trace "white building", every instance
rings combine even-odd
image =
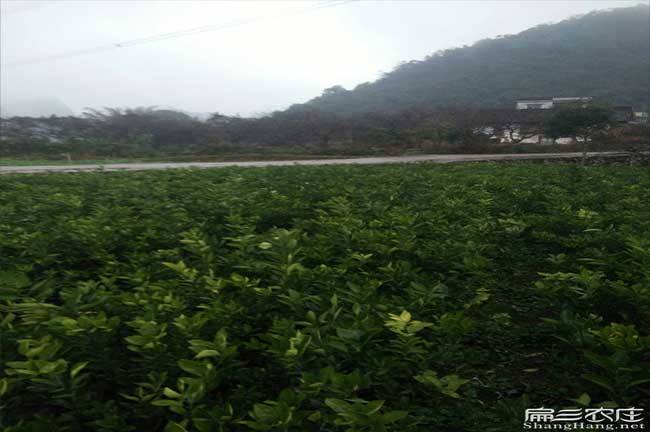
[[[634,112],[633,115],[633,122],[639,124],[646,124],[650,122],[650,116],[648,112]]]
[[[527,98],[525,99],[518,99],[516,105],[516,109],[520,110],[527,109],[549,109],[553,108],[553,98]]]
[[[553,97],[549,98],[526,98],[517,100],[516,107],[517,110],[530,109],[551,109],[561,104],[574,103],[587,103],[591,101],[592,97]]]

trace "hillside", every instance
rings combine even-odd
[[[633,7],[595,12],[566,20],[556,24],[538,26],[515,35],[483,40],[471,46],[444,50],[419,61],[405,62],[373,83],[364,83],[349,91],[338,86],[325,90],[322,95],[303,104],[294,105],[288,110],[316,109],[344,114],[401,110],[409,108],[456,107],[511,107],[517,98],[535,96],[588,95],[613,104],[628,105],[647,111],[650,95],[650,9],[646,4]]]

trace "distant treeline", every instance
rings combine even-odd
[[[260,118],[239,118],[215,114],[204,123],[180,112],[151,108],[111,109],[87,111],[82,117],[14,118],[0,120],[0,157],[67,157],[78,159],[93,157],[148,157],[174,155],[216,155],[234,153],[256,154],[272,151],[283,151],[288,153],[343,154],[397,153],[410,150],[449,153],[503,151],[535,140],[537,136],[574,137],[579,141],[585,130],[569,130],[557,121],[559,112],[555,110],[514,110],[510,109],[482,110],[406,110],[394,113],[373,113],[343,116],[315,110],[287,111]],[[590,129],[589,141],[608,144],[638,145],[648,133],[644,126],[618,125],[603,107],[599,127]]]

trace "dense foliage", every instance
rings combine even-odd
[[[615,104],[630,105],[639,110],[647,110],[650,105],[650,6],[642,4],[635,7],[596,12],[550,25],[541,25],[518,34],[483,40],[471,46],[445,50],[419,61],[405,62],[375,82],[361,84],[349,91],[339,86],[325,90],[322,95],[304,104],[292,106],[293,110],[316,109],[342,114],[401,110],[407,108],[456,107],[512,107],[517,98],[563,96],[591,96]]]
[[[643,167],[533,164],[415,165],[388,166],[240,168],[198,171],[29,175],[0,177],[0,428],[4,431],[203,431],[520,431],[525,406],[649,406],[650,389],[650,173]]]
[[[449,153],[474,153],[572,151],[581,145],[521,143],[525,139],[545,134],[562,138],[585,135],[582,130],[574,130],[576,125],[584,130],[585,116],[578,112],[578,116],[566,116],[563,110],[468,109],[450,110],[410,110],[388,113],[373,113],[344,116],[315,110],[278,112],[263,118],[251,119],[227,117],[216,114],[207,122],[200,122],[182,113],[152,108],[110,109],[89,112],[81,118],[22,118],[0,119],[0,158],[42,159],[149,158],[198,158],[202,157],[245,158],[341,155],[396,154],[408,152]],[[601,106],[598,134],[589,133],[590,150],[650,150],[648,125],[619,122],[609,114],[612,108]],[[551,126],[549,120],[561,120]]]

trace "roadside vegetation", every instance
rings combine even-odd
[[[25,175],[2,176],[0,188],[0,425],[2,431],[353,431],[520,431],[525,407],[650,406],[650,176],[647,167],[485,163],[450,165],[285,167],[162,172]]]
[[[648,125],[622,122],[608,106],[595,105],[588,107],[571,107],[555,110],[472,109],[452,110],[409,110],[392,113],[373,113],[345,116],[319,111],[286,111],[255,119],[231,117],[215,114],[207,122],[201,122],[183,113],[153,108],[113,109],[87,112],[83,117],[23,118],[0,119],[0,163],[7,164],[15,160],[57,160],[61,161],[126,159],[135,161],[230,160],[283,159],[417,154],[558,152],[563,151],[650,150]]]

